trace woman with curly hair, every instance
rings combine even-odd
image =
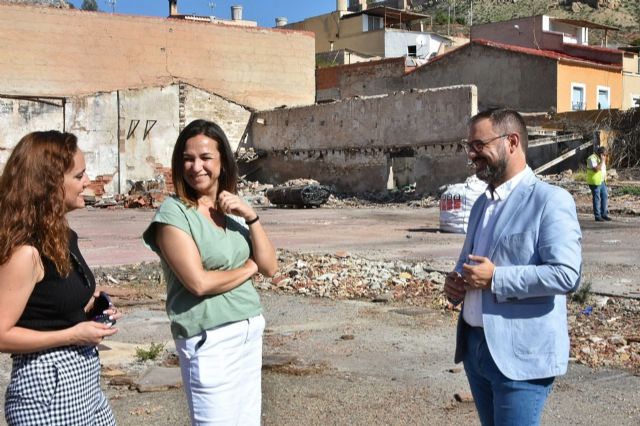
[[[96,347],[105,337],[115,334],[118,330],[105,324],[88,320],[87,315],[95,296],[95,279],[79,251],[77,234],[69,228],[65,215],[70,211],[84,207],[84,200],[81,194],[89,182],[85,169],[85,160],[74,135],[55,131],[29,133],[19,141],[6,163],[0,182],[0,313],[0,352],[12,353],[12,372],[5,399],[5,417],[9,425],[114,425],[115,421],[110,407],[99,385],[99,360]],[[119,316],[112,307],[103,312],[113,320]]]

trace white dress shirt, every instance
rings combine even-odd
[[[521,182],[526,170],[530,168],[527,166],[523,170],[501,185],[494,189],[488,186],[485,194],[487,198],[481,220],[474,236],[473,255],[487,257],[493,244],[492,237],[495,225],[507,199],[516,187]],[[470,325],[474,327],[483,327],[482,310],[482,290],[478,289],[473,289],[466,292],[464,299],[463,318]],[[473,263],[468,260],[466,263]]]

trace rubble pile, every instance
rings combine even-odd
[[[428,307],[451,317],[453,308],[445,299],[443,292],[445,272],[432,269],[427,262],[383,261],[367,259],[344,252],[329,254],[307,254],[278,250],[279,271],[271,280],[260,275],[255,276],[255,286],[262,290],[290,294],[345,300],[358,299],[384,303],[397,303],[404,305]],[[591,295],[585,302],[568,301],[568,314],[571,345],[571,356],[576,362],[593,367],[610,367],[628,369],[640,375],[640,300]],[[120,306],[132,306],[144,304],[159,304],[167,300],[159,262],[144,262],[135,265],[96,268],[94,272],[98,286],[109,287],[109,292],[116,297]]]
[[[103,267],[91,268],[98,286],[123,286],[127,287],[138,286],[154,286],[162,282],[162,272],[159,262],[144,262],[136,264],[110,267]]]
[[[320,185],[317,181],[310,179],[296,179],[285,182],[282,186],[286,187],[309,186],[318,186],[330,193],[322,203],[322,208],[341,208],[345,207],[362,208],[396,208],[404,206],[419,208],[438,207],[439,198],[432,196],[417,197],[414,192],[395,190],[384,193],[365,192],[354,194],[343,194],[337,193],[330,187]],[[128,182],[131,188],[127,195],[103,195],[98,199],[94,196],[85,195],[86,204],[96,208],[157,208],[168,195],[172,193],[165,180],[161,175],[159,178],[142,181]],[[266,192],[274,188],[274,185],[240,179],[238,185],[238,194],[254,206],[274,206],[267,197]]]
[[[328,188],[331,192],[326,202],[322,204],[322,208],[341,208],[345,207],[358,208],[395,208],[405,206],[416,208],[422,208],[437,207],[439,204],[439,198],[429,195],[421,197],[416,196],[414,192],[399,190],[395,190],[384,193],[365,192],[354,194],[337,193],[333,188],[321,185],[318,181],[311,179],[295,179],[285,182],[282,186],[289,187],[320,186],[324,188]],[[266,192],[274,187],[274,185],[255,182],[245,180],[241,180],[238,187],[240,195],[253,204],[257,206],[269,206],[271,204],[266,196]]]
[[[165,198],[169,193],[164,176],[157,176],[159,178],[142,181],[128,182],[131,187],[127,196],[124,197],[123,204],[125,208],[143,208],[147,207],[154,208],[158,208]]]
[[[248,202],[255,206],[267,206],[271,204],[265,195],[266,191],[274,187],[272,184],[263,184],[258,182],[254,182],[241,179],[238,183],[238,194],[242,197]]]
[[[640,178],[640,169],[627,169],[619,171],[610,168],[607,172],[607,184],[609,188],[609,212],[615,216],[640,216],[640,196],[632,194],[621,194],[621,188],[626,187],[637,187],[638,176]],[[592,214],[592,198],[590,190],[587,183],[575,180],[570,169],[559,174],[539,176],[542,180],[565,189],[572,195],[575,201],[578,213]]]
[[[588,185],[584,182],[580,182],[575,180],[572,170],[566,170],[558,174],[538,175],[541,180],[546,182],[563,188],[573,195],[586,194],[590,195],[590,191]]]
[[[604,296],[593,296],[586,304],[569,303],[569,321],[571,344],[571,355],[577,362],[594,367],[604,366],[609,367],[627,368],[640,375],[640,300],[633,299],[611,298]]]
[[[261,157],[261,153],[256,151],[253,147],[239,147],[236,153],[236,161],[242,164],[249,163],[258,159]]]
[[[343,252],[321,255],[296,253],[278,249],[280,272],[270,279],[260,278],[256,281],[257,286],[264,290],[273,290],[279,292],[337,299],[367,299],[379,301],[397,300],[407,304],[431,304],[434,299],[442,299],[443,274],[433,270],[424,262],[382,261],[370,260]]]
[[[383,261],[370,260],[343,252],[331,254],[303,254],[278,250],[280,272],[270,280],[262,277],[257,278],[256,285],[263,290],[335,299],[363,299],[375,302],[398,302],[405,305],[426,306],[448,313],[455,308],[446,301],[443,293],[444,271],[435,271],[425,262]],[[576,362],[594,367],[611,367],[629,369],[640,375],[640,300],[592,296],[588,304],[582,304],[570,300],[568,304],[571,345],[571,356]]]
[[[345,207],[356,208],[395,208],[407,206],[414,208],[422,208],[437,207],[439,204],[439,198],[429,195],[418,197],[412,193],[407,193],[400,191],[391,191],[386,193],[373,193],[367,192],[355,194],[332,194],[325,205],[325,207],[334,208],[341,208]]]

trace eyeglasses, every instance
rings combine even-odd
[[[469,152],[473,151],[477,153],[481,153],[485,145],[487,145],[495,140],[508,136],[508,134],[501,134],[503,135],[496,136],[485,141],[478,139],[467,142],[463,142],[464,150],[465,148],[466,153],[471,153]]]

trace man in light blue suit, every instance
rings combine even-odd
[[[540,423],[543,408],[555,377],[566,373],[569,351],[566,304],[566,294],[578,288],[581,271],[581,234],[573,199],[565,190],[540,181],[526,164],[528,138],[524,121],[516,111],[495,109],[479,113],[470,120],[468,141],[466,145],[468,156],[475,166],[477,176],[488,183],[487,191],[477,200],[472,209],[466,238],[456,267],[445,279],[445,294],[453,304],[464,302],[458,324],[455,362],[463,362],[482,425],[536,425]]]

